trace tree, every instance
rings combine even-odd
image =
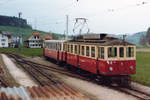
[[[148,44],[150,44],[150,28],[148,28],[146,36],[146,41],[147,39]]]
[[[146,36],[145,35],[141,35],[139,43],[140,45],[145,46],[147,42]]]

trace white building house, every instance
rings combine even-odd
[[[0,31],[0,48],[4,48],[9,47],[9,40],[11,36],[10,34],[6,34],[8,33],[4,31]]]
[[[34,32],[25,42],[24,40],[26,47],[31,48],[43,48],[43,41],[46,40],[51,40],[52,38],[53,37],[49,34],[42,34],[42,35],[38,32]]]

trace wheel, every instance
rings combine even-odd
[[[122,87],[130,87],[131,85],[131,77],[129,76],[124,76],[120,77],[120,78],[117,82],[118,85]]]

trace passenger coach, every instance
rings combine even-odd
[[[114,37],[109,37],[105,34],[89,34],[82,37],[67,41],[54,41],[56,40],[45,41],[44,56],[52,58],[58,61],[59,62],[64,62],[68,64],[81,69],[87,71],[104,79],[110,82],[114,81],[120,84],[128,84],[130,83],[130,79],[129,75],[134,74],[135,74],[136,66],[136,46],[121,39],[113,38]]]

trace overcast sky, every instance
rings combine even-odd
[[[149,26],[150,28],[150,0],[78,0],[78,2],[75,0],[0,0],[0,15],[18,16],[18,12],[22,12],[22,18],[23,18],[27,19],[29,24],[30,24],[35,28],[46,31],[50,31],[58,33],[64,33],[66,20],[66,15],[69,15],[69,33],[73,35],[73,26],[75,22],[74,18],[80,18],[80,17],[88,19],[87,21],[88,25],[88,27],[86,24],[85,29],[89,27],[91,32],[97,33],[101,33],[120,34],[118,33],[126,34],[130,34],[142,31],[146,31]],[[80,28],[75,29],[78,31],[79,29]]]

